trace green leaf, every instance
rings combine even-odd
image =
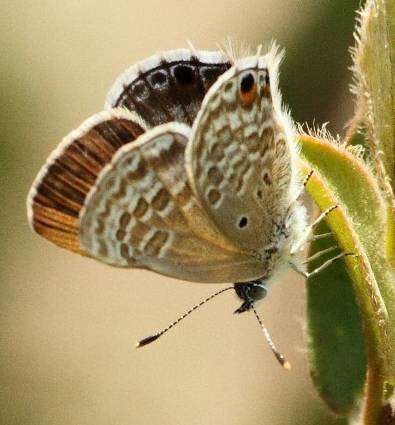
[[[361,317],[355,298],[351,281],[345,269],[343,261],[333,264],[318,275],[311,277],[307,282],[307,299],[309,351],[312,379],[320,395],[335,413],[346,415],[351,412],[355,407],[362,394],[366,376],[366,357]],[[311,255],[337,243],[331,238],[318,240],[312,243],[310,250]],[[309,264],[309,271],[313,270],[335,254],[331,253]],[[330,231],[325,223],[318,228],[316,233],[325,233]]]
[[[332,284],[324,278],[330,275],[330,271],[338,273],[335,285],[348,286],[351,278],[353,293],[361,314],[365,348],[368,364],[369,381],[376,379],[374,388],[368,386],[368,390],[373,391],[370,401],[376,407],[380,404],[383,393],[384,380],[393,384],[395,380],[395,327],[394,319],[395,297],[393,284],[395,277],[386,260],[386,244],[383,232],[387,225],[387,212],[386,205],[376,181],[365,164],[343,147],[325,140],[320,140],[307,136],[300,137],[302,165],[301,169],[304,174],[313,169],[314,173],[307,186],[308,191],[321,211],[333,205],[340,205],[337,209],[330,213],[326,220],[341,249],[357,255],[347,257],[345,262],[348,279],[344,271],[340,272],[341,264],[332,265],[327,274],[319,275],[309,283],[309,308],[308,313],[309,327],[312,331],[310,343],[313,377],[320,394],[325,394],[325,399],[335,411],[346,411],[351,408],[360,389],[360,378],[363,371],[361,357],[345,358],[345,350],[340,350],[330,342],[325,345],[325,340],[334,342],[333,335],[327,335],[332,324],[336,324],[358,341],[358,319],[352,304],[344,300],[346,305],[339,303],[331,306],[332,311],[323,314],[322,309],[325,304],[325,297],[331,294],[323,292],[321,300],[315,289],[311,289],[313,284],[321,285]],[[357,367],[353,383],[347,388],[336,367],[345,362],[355,362]],[[350,327],[346,326],[345,309],[350,308]],[[339,402],[341,393],[349,392],[347,400],[343,403]],[[332,366],[327,359],[333,358]],[[321,331],[322,339],[317,338]],[[347,296],[350,302],[350,292]],[[348,351],[350,355],[355,351]],[[335,382],[340,383],[337,388]]]

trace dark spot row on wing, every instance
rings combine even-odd
[[[189,60],[184,60],[168,62],[163,62],[158,66],[142,73],[132,82],[124,87],[123,91],[113,105],[115,107],[123,107],[136,112],[144,118],[150,125],[154,126],[173,121],[183,122],[191,126],[199,110],[201,103],[207,91],[220,75],[230,68],[230,62],[216,63],[203,63],[197,57],[193,57]]]

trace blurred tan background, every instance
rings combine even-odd
[[[197,0],[193,2],[146,0],[142,2],[121,0],[114,2],[83,0],[54,1],[3,0],[0,7],[1,124],[0,163],[1,208],[0,213],[0,423],[38,425],[173,424],[325,424],[342,423],[329,416],[311,386],[304,350],[304,286],[300,279],[290,274],[273,287],[259,308],[274,339],[293,364],[292,372],[283,371],[272,357],[253,315],[232,316],[232,312],[240,304],[230,292],[207,305],[156,343],[141,350],[134,350],[134,341],[166,325],[186,309],[219,287],[215,285],[182,283],[147,272],[118,270],[69,253],[51,245],[31,232],[26,222],[25,199],[36,172],[62,137],[103,106],[105,94],[118,74],[131,64],[158,51],[186,46],[187,38],[199,49],[213,49],[229,35],[253,46],[274,38],[288,50],[279,85],[297,120],[320,123],[330,121],[332,131],[341,131],[352,107],[346,88],[350,82],[348,48],[352,41],[354,12],[360,1],[326,0]]]

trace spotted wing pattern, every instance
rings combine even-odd
[[[141,118],[130,112],[126,111],[113,110],[100,113],[90,118],[77,129],[70,133],[50,156],[38,174],[30,190],[27,201],[28,220],[32,228],[39,234],[61,247],[87,256],[86,251],[81,247],[79,239],[79,214],[89,191],[94,184],[100,172],[120,147],[133,141],[146,130],[146,125]]]
[[[229,58],[220,52],[200,51],[192,51],[188,49],[178,49],[153,56],[133,66],[122,74],[117,80],[108,94],[105,108],[123,107],[136,112],[152,127],[161,124],[174,121],[192,124],[200,108],[201,103],[210,86],[230,67]]]
[[[259,252],[271,242],[276,220],[284,216],[291,179],[289,136],[279,116],[282,112],[280,106],[273,104],[270,80],[272,58],[267,56],[245,58],[236,62],[234,66],[219,78],[208,93],[193,127],[193,132],[187,154],[187,167],[190,179],[201,203],[220,231],[237,246]]]
[[[148,131],[134,143],[123,147],[115,155],[110,164],[105,167],[88,196],[80,216],[80,235],[82,244],[90,255],[109,264],[127,267],[133,266],[136,261],[151,270],[180,279],[201,282],[225,282],[257,278],[263,274],[262,264],[248,253],[233,245],[230,241],[220,234],[200,207],[192,191],[185,172],[184,153],[190,132],[190,128],[180,123],[169,123]]]

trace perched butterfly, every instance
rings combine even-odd
[[[180,49],[154,56],[135,65],[120,76],[108,94],[105,110],[92,117],[67,136],[50,156],[38,175],[29,193],[27,205],[29,221],[35,231],[57,245],[80,254],[94,258],[113,266],[148,269],[175,278],[197,282],[237,282],[231,287],[223,289],[200,303],[164,330],[141,341],[140,346],[152,342],[204,302],[229,289],[234,289],[243,302],[237,313],[253,309],[278,360],[285,366],[289,365],[273,344],[254,307],[255,302],[266,295],[267,285],[283,270],[291,265],[306,276],[298,256],[316,223],[307,227],[305,210],[299,199],[303,189],[296,166],[297,146],[295,130],[290,116],[283,108],[277,84],[278,68],[281,58],[275,46],[265,55],[258,54],[237,59],[223,53]]]

